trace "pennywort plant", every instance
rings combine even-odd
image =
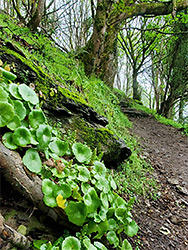
[[[77,235],[77,237],[69,236],[63,239],[57,246],[47,243],[42,245],[37,249],[61,249],[65,250],[73,249],[77,250],[82,249],[107,249],[99,240],[104,238],[117,249],[131,249],[129,242],[125,239],[122,244],[121,235],[122,232],[131,237],[137,233],[138,227],[131,215],[131,209],[134,201],[133,197],[128,203],[116,193],[117,186],[113,178],[108,172],[104,164],[96,155],[96,151],[92,151],[87,145],[75,142],[71,144],[58,138],[52,127],[48,123],[45,115],[39,105],[39,98],[33,89],[24,84],[8,83],[5,81],[0,82],[0,127],[7,127],[8,131],[3,135],[2,140],[5,146],[10,149],[24,148],[23,164],[32,172],[38,174],[42,180],[43,199],[45,204],[50,207],[60,207],[70,222],[80,227],[80,231]],[[8,73],[3,76],[11,80],[16,78]],[[69,157],[62,158],[66,155]]]

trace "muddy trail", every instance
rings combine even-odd
[[[154,170],[153,175],[160,187],[158,192],[159,198],[155,200],[141,198],[140,202],[135,204],[133,211],[134,217],[140,228],[138,236],[133,239],[137,241],[137,245],[132,241],[134,247],[138,246],[140,250],[188,250],[188,138],[175,128],[160,123],[151,117],[136,116],[129,119],[133,122],[132,134],[136,135],[142,149],[142,154],[151,164]]]

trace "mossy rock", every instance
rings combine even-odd
[[[16,81],[20,83],[24,83],[28,85],[32,83],[42,102],[44,107],[46,107],[59,115],[59,113],[63,114],[72,115],[72,113],[81,113],[86,120],[93,122],[97,122],[100,124],[105,126],[108,122],[107,119],[101,116],[90,107],[87,104],[85,100],[76,93],[73,92],[62,86],[62,83],[55,82],[50,76],[43,71],[41,67],[21,55],[16,51],[0,45],[0,59],[4,62],[6,62],[11,65],[13,63],[16,70],[15,74],[17,75]]]
[[[35,90],[38,94],[43,105],[43,108],[47,115],[55,123],[60,123],[65,131],[77,131],[77,141],[86,142],[92,150],[97,148],[98,153],[104,152],[103,159],[108,166],[115,167],[125,159],[129,157],[131,153],[130,149],[127,148],[123,140],[121,140],[109,130],[104,127],[108,124],[107,119],[99,114],[87,104],[85,100],[76,93],[69,90],[61,85],[64,84],[56,82],[46,73],[45,73],[41,67],[26,58],[16,50],[15,45],[10,50],[10,43],[8,47],[0,45],[0,59],[4,62],[10,64],[14,63],[16,71],[15,74],[18,76],[16,80],[20,83],[30,84],[31,82],[34,86]]]
[[[54,116],[49,116],[49,120],[54,124],[61,124],[62,122],[63,132],[65,134],[76,131],[76,140],[83,143],[86,143],[92,150],[97,149],[97,154],[103,153],[103,157],[102,160],[104,160],[106,166],[110,168],[116,168],[117,166],[131,155],[131,150],[128,148],[123,140],[114,135],[112,131],[96,123],[96,124],[92,123],[92,124],[88,122],[77,114],[73,116],[69,117],[64,116],[60,117],[56,120],[54,120]]]

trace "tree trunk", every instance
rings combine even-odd
[[[95,19],[94,22],[93,33],[90,39],[85,48],[85,52],[81,56],[82,61],[84,62],[85,70],[86,74],[90,75],[94,74],[106,83],[109,87],[113,88],[114,79],[117,72],[117,37],[119,28],[119,24],[117,25],[112,25],[107,21],[109,21],[108,17],[110,13],[111,9],[110,10],[111,1],[107,0],[98,1]]]
[[[117,32],[115,28],[107,27],[105,24],[99,32],[96,28],[86,47],[87,52],[82,55],[82,61],[84,62],[85,70],[86,74],[90,76],[94,74],[104,81],[108,86],[112,88],[113,86],[115,76],[117,72],[117,45],[116,47],[117,39]]]
[[[136,100],[141,101],[141,92],[139,91],[139,87],[137,79],[138,73],[136,69],[134,67],[133,72],[133,99]]]
[[[170,118],[171,114],[171,111],[174,103],[174,99],[172,95],[168,96],[167,100],[164,100],[161,104],[161,106],[158,112],[158,114],[159,114],[167,118]]]
[[[178,109],[179,113],[178,116],[179,114],[178,120],[179,122],[183,122],[184,119],[183,114],[185,102],[184,98],[180,98],[179,105],[179,111]]]
[[[27,26],[32,30],[36,30],[40,23],[42,19],[44,10],[45,0],[38,0],[37,7],[35,12],[31,18]]]
[[[159,89],[159,72],[157,68],[157,66],[155,69],[153,62],[154,64],[154,53],[151,53],[152,63],[152,69],[151,67],[152,75],[152,85],[154,89],[154,98],[156,107],[154,108],[158,111],[159,109],[160,98]]]

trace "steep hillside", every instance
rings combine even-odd
[[[43,243],[47,241],[53,241],[62,235],[57,244],[66,244],[66,234],[63,230],[67,227],[71,230],[81,230],[77,238],[71,236],[70,240],[82,245],[86,250],[89,244],[94,249],[101,249],[102,243],[95,242],[95,248],[87,236],[91,237],[95,236],[99,241],[103,235],[102,242],[110,249],[110,244],[119,249],[124,249],[125,245],[130,246],[126,238],[119,233],[123,231],[131,237],[137,233],[138,226],[131,218],[130,211],[134,202],[134,196],[145,194],[152,196],[155,189],[155,181],[146,177],[151,169],[140,156],[136,141],[128,132],[132,122],[120,111],[119,100],[103,82],[93,77],[88,79],[85,75],[82,67],[73,55],[64,54],[45,34],[31,34],[27,28],[18,26],[10,17],[1,14],[0,23],[1,27],[0,50],[0,65],[6,72],[1,74],[1,111],[0,115],[1,121],[0,163],[2,174],[10,183],[6,182],[3,177],[2,182],[4,187],[1,199],[1,210],[6,222],[16,229],[20,226],[24,229],[24,234],[28,235],[33,239],[44,239]],[[47,220],[48,215],[58,224],[64,224],[63,228],[55,225]],[[11,189],[10,182],[19,193],[24,194],[31,203]],[[16,74],[17,78],[12,78],[13,83],[8,80],[10,75],[9,71]],[[1,229],[3,233],[3,217],[1,217]],[[122,199],[118,194],[122,195],[126,194],[126,199]],[[6,242],[2,242],[1,246],[7,248]],[[56,231],[63,231],[61,235]],[[112,167],[111,171],[105,168]],[[42,216],[39,210],[44,211]],[[9,115],[13,114],[13,120]],[[12,149],[18,151],[12,153]],[[65,188],[66,192],[61,190]]]
[[[128,181],[123,183],[122,189],[131,192],[140,192],[139,184],[141,181],[145,189],[150,189],[143,176],[145,171],[145,163],[138,158],[137,151],[138,150],[135,139],[129,135],[127,128],[131,128],[131,123],[125,115],[120,111],[119,104],[119,100],[107,86],[98,79],[93,77],[88,79],[85,75],[82,67],[73,55],[69,55],[63,52],[48,38],[42,34],[33,34],[29,32],[28,28],[17,26],[17,20],[13,20],[8,16],[1,14],[0,18],[1,32],[1,38],[0,42],[1,50],[0,57],[4,65],[8,63],[11,69],[18,77],[17,82],[29,84],[38,92],[44,106],[48,104],[47,114],[54,113],[60,118],[64,117],[63,124],[61,131],[65,137],[73,135],[75,130],[77,130],[77,139],[84,141],[93,149],[98,145],[99,151],[104,148],[99,145],[104,141],[105,152],[110,147],[109,140],[106,140],[106,135],[110,136],[112,140],[112,144],[116,144],[116,149],[125,147],[124,141],[133,152],[131,156],[128,164],[121,166],[129,170],[126,177]],[[112,162],[111,167],[116,166],[119,155],[121,160],[122,155],[126,156],[124,151],[117,153],[117,150],[111,148],[105,159]],[[74,120],[78,123],[70,122],[74,125],[71,129],[69,119],[71,115],[74,108]],[[57,90],[57,85],[63,87],[61,91],[61,98],[56,94]],[[133,179],[132,175],[135,171],[139,174],[134,176],[134,181],[138,184],[134,185],[129,184]],[[100,130],[101,125],[107,124],[105,130]],[[89,128],[84,127],[83,121],[86,122]],[[57,127],[62,125],[57,119]],[[93,125],[97,120],[99,125]],[[10,54],[7,58],[5,51]],[[97,130],[93,128],[93,126],[97,126]],[[122,140],[116,140],[117,136]],[[89,131],[90,137],[86,136]],[[113,149],[115,155],[111,153]],[[58,99],[60,104],[57,105]],[[91,108],[95,109],[94,113]],[[111,135],[115,134],[115,138]]]

